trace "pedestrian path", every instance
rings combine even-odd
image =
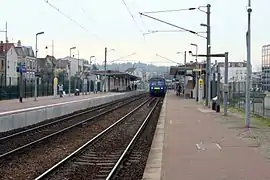
[[[243,140],[238,138],[223,124],[216,121],[217,118],[223,116],[211,110],[196,103],[194,99],[183,99],[176,97],[175,93],[168,93],[166,99],[166,103],[163,108],[166,111],[161,115],[147,163],[143,179],[147,180],[153,179],[176,180],[270,180],[270,165],[262,155],[255,151],[256,147],[250,145]]]

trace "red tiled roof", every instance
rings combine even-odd
[[[6,52],[13,46],[14,46],[14,43],[4,43],[2,44],[3,46],[3,51]]]

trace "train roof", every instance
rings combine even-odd
[[[152,80],[164,80],[165,82],[165,78],[159,77],[153,77],[149,79],[149,81]]]

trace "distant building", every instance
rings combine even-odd
[[[245,62],[229,62],[228,69],[228,82],[244,82],[246,81],[247,71],[247,63]],[[224,83],[225,65],[225,63],[223,62],[218,62],[218,64],[220,68],[221,79],[221,83]]]
[[[262,46],[262,89],[265,90],[269,91],[270,89],[270,44]]]
[[[261,90],[262,88],[262,72],[253,72],[252,75],[251,79],[252,77],[252,88],[255,88]]]
[[[79,60],[73,57],[64,57],[66,58],[57,59],[56,68],[57,69],[69,70],[68,69],[69,61],[70,63],[70,74],[71,76],[75,76],[82,73],[82,71],[86,71],[89,67],[89,63],[88,61],[83,59],[79,59]]]
[[[54,56],[47,55],[46,57],[42,58],[38,58],[37,61],[38,65],[38,69],[42,78],[45,79],[52,79],[54,76],[54,69],[56,64],[56,60]]]

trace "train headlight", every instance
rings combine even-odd
[[[160,88],[163,89],[163,87]]]
[[[150,88],[153,89],[153,87]]]

